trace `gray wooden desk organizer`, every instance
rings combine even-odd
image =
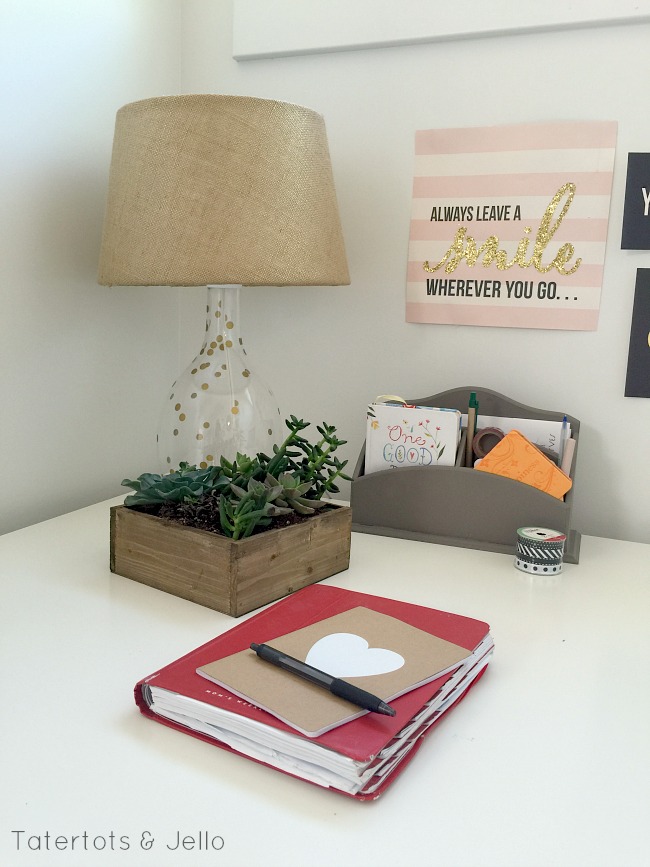
[[[351,488],[352,529],[356,531],[511,554],[515,553],[518,527],[540,526],[566,533],[564,561],[578,564],[581,535],[570,525],[574,492],[572,487],[563,501],[521,482],[474,470],[463,465],[465,431],[454,467],[411,467],[387,470],[364,475],[365,442],[354,472]],[[463,387],[423,398],[407,399],[407,403],[454,408],[466,414],[471,390],[478,394],[480,415],[553,420],[562,420],[564,413],[543,410],[524,405],[496,392],[480,387]],[[576,444],[569,475],[574,478],[578,448],[580,421],[567,415]]]

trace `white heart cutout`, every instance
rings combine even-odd
[[[360,636],[350,633],[332,633],[318,640],[310,649],[306,658],[307,664],[336,677],[356,677],[383,674],[394,671],[402,667],[406,661],[399,653],[383,648],[369,648],[368,642]]]

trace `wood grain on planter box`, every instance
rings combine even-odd
[[[238,616],[348,568],[350,549],[351,509],[345,506],[333,506],[301,523],[260,533],[243,540],[234,541],[218,534],[183,526],[124,506],[111,507],[110,544],[110,567],[112,572],[233,616]]]

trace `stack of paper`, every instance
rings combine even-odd
[[[415,605],[323,585],[313,585],[286,598],[136,684],[135,699],[142,712],[149,717],[297,777],[364,800],[378,797],[415,753],[425,735],[483,673],[491,657],[493,644],[487,623]],[[358,686],[389,702],[396,712],[394,717],[368,712],[260,659],[249,647],[253,643],[265,643]]]
[[[561,420],[557,420],[503,417],[498,416],[478,415],[476,423],[477,430],[485,428],[496,428],[506,434],[515,429],[521,433],[526,439],[539,448],[554,452],[559,456],[561,451],[561,444],[564,437],[567,441],[572,437],[571,426],[568,422],[565,426]],[[463,414],[462,419],[462,425],[467,426],[467,414]]]

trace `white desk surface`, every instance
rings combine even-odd
[[[510,556],[360,534],[353,535],[350,569],[327,582],[488,620],[496,643],[495,657],[483,680],[429,737],[412,763],[378,802],[361,803],[296,780],[169,729],[139,715],[131,695],[135,681],[235,624],[233,619],[110,573],[108,563],[109,503],[103,503],[0,537],[0,627],[2,716],[0,726],[0,864],[4,867],[96,867],[222,867],[332,867],[422,864],[446,867],[643,867],[650,864],[650,695],[647,666],[650,659],[650,546],[583,537],[580,565],[567,565],[556,579],[533,579],[516,570]],[[200,848],[205,834],[223,838],[222,850]],[[178,836],[195,838],[194,848],[172,850]],[[139,847],[145,831],[156,841],[148,852]]]

